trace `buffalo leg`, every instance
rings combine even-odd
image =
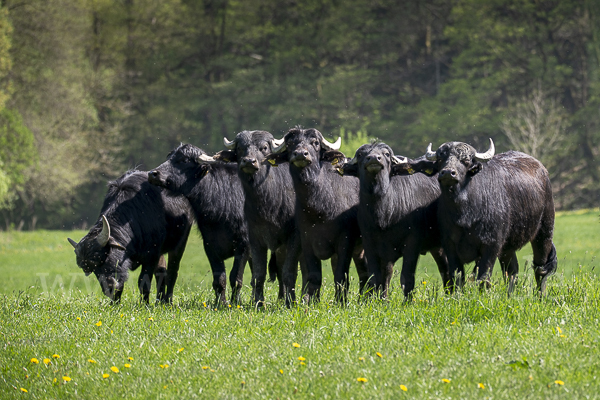
[[[446,248],[446,254],[448,262],[448,274],[450,278],[449,283],[449,292],[453,293],[459,288],[464,286],[465,273],[464,266],[460,261],[457,254],[452,245],[444,247]]]
[[[246,248],[241,251],[236,251],[232,268],[230,272],[229,278],[231,289],[231,295],[230,302],[236,304],[240,302],[240,296],[241,290],[243,286],[243,277],[246,263],[249,259],[249,249]]]
[[[226,273],[224,262],[222,258],[218,256],[210,245],[205,245],[205,252],[209,261],[211,268],[213,276],[213,288],[215,292],[215,300],[217,304],[226,304],[226,288],[227,284]]]
[[[483,249],[482,255],[476,265],[477,271],[477,281],[480,282],[481,288],[491,288],[491,278],[493,270],[493,267],[497,258],[498,250],[494,247],[488,246]]]
[[[411,246],[407,245],[407,248],[414,250],[412,251],[406,251],[403,257],[403,261],[401,275],[403,285],[403,289],[406,301],[412,301],[412,292],[415,286],[415,274],[419,256],[419,252],[417,251],[417,247],[413,245]]]
[[[168,274],[165,260],[164,255],[161,255],[157,266],[154,271],[154,275],[156,283],[156,292],[157,290],[156,300],[162,302],[166,301],[167,293],[167,286]]]
[[[260,307],[264,306],[264,286],[267,274],[267,249],[265,246],[255,245],[251,245],[251,255],[253,262],[253,267],[251,284],[253,289],[253,306]]]
[[[320,299],[320,293],[322,282],[322,271],[321,260],[317,258],[314,254],[304,252],[304,256],[307,270],[308,274],[307,279],[306,299],[308,303],[313,302],[318,302]]]
[[[138,279],[138,288],[139,288],[142,300],[146,303],[149,303],[149,299],[152,280],[152,276],[158,265],[158,260],[148,264],[142,265],[142,270]]]
[[[359,293],[362,295],[369,279],[368,263],[368,259],[366,258],[364,250],[362,246],[357,246],[353,251],[352,257],[357,273],[359,280]]]
[[[276,259],[274,262],[275,272],[278,285],[278,300],[283,300],[284,298],[285,287],[283,277],[283,271],[287,254],[287,246],[280,246],[279,248],[271,252],[272,256],[274,254],[276,255]],[[271,265],[271,260],[269,263],[269,269],[274,268]],[[273,259],[273,256],[270,258]]]
[[[445,254],[441,248],[435,248],[430,251],[430,253],[434,259],[437,265],[442,279],[443,285],[444,290],[448,293],[450,292],[450,287],[451,281],[449,271],[448,260]]]
[[[352,252],[353,246],[351,247],[347,244],[341,248],[344,249],[350,249],[338,253],[338,258],[334,276],[335,288],[335,299],[342,304],[346,304],[347,300],[349,285],[349,269],[352,258]]]
[[[298,262],[300,255],[300,241],[298,235],[294,235],[288,242],[286,246],[287,250],[282,272],[283,278],[285,302],[286,306],[289,307],[296,302],[296,283],[298,271]]]
[[[534,241],[532,245],[534,256],[533,261],[533,265],[537,286],[538,291],[540,295],[544,295],[547,278],[555,273],[557,268],[557,257],[555,245],[550,241],[550,249],[545,253],[542,251],[547,247],[546,244],[539,246]]]
[[[510,296],[513,292],[516,281],[519,268],[518,261],[515,251],[507,254],[502,254],[499,258],[500,263],[504,279],[508,284],[508,295]]]

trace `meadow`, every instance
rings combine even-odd
[[[172,306],[140,304],[134,283],[139,272],[133,272],[121,303],[113,305],[102,295],[95,277],[86,278],[77,267],[67,236],[79,241],[85,231],[0,232],[0,334],[4,343],[0,353],[0,398],[272,398],[412,398],[435,399],[492,398],[597,398],[600,388],[600,280],[597,267],[600,251],[599,210],[558,213],[554,238],[559,258],[558,273],[549,280],[547,296],[541,299],[535,294],[529,245],[519,253],[520,275],[516,291],[509,299],[496,264],[493,288],[482,293],[474,283],[468,283],[462,292],[451,296],[443,294],[435,265],[429,254],[420,260],[415,301],[405,304],[396,276],[389,301],[359,299],[354,270],[351,301],[344,307],[333,302],[332,274],[327,265],[323,300],[318,304],[287,309],[276,299],[276,284],[267,284],[267,307],[258,311],[249,306],[250,287],[244,287],[242,306],[214,308],[210,271],[197,234],[190,236]]]

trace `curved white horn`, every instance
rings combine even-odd
[[[279,147],[283,142],[284,144],[284,139],[275,139],[275,137],[272,141],[272,147]]]
[[[490,137],[490,146],[488,150],[484,153],[477,153],[475,154],[475,158],[479,161],[486,162],[488,161],[494,156],[495,152],[495,147],[492,139]]]
[[[403,164],[407,163],[407,157],[399,156],[394,156],[396,155],[392,156],[392,164],[398,165],[399,164]]]
[[[102,222],[103,226],[101,231],[96,238],[99,244],[103,247],[107,245],[109,241],[110,237],[110,227],[108,222],[105,216],[103,214],[102,216]]]
[[[285,142],[282,138],[281,140],[282,140],[281,144],[274,148],[272,151],[273,154],[277,154],[281,153],[287,149],[287,147]]]
[[[322,140],[322,145],[329,150],[339,150],[341,146],[341,137],[337,137],[339,138],[335,141],[337,142],[332,143],[328,141],[324,138]]]
[[[223,139],[225,147],[230,150],[234,150],[236,146],[236,144],[235,140],[233,141],[229,141],[225,136]]]
[[[353,165],[357,164],[358,160],[356,156],[350,160],[347,164],[352,165]]]
[[[67,238],[70,244],[76,249],[77,249],[77,246],[79,244],[70,238]]]
[[[204,163],[209,163],[216,162],[216,161],[213,156],[209,156],[206,154],[202,154],[196,158],[196,162],[199,163],[206,162]]]
[[[425,156],[427,160],[432,161],[436,161],[437,159],[436,152],[433,152],[431,148],[432,146],[432,144],[430,143],[427,148]]]

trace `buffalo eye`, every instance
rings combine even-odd
[[[312,143],[313,146],[317,147],[319,144],[318,140],[313,140]]]
[[[264,153],[266,153],[269,149],[267,145],[265,144],[261,146],[260,151]]]
[[[391,155],[387,152],[384,152],[384,156],[387,158],[391,157],[389,156]]]

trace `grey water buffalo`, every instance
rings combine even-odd
[[[119,301],[130,271],[142,266],[138,282],[138,286],[144,301],[148,302],[152,277],[153,273],[157,281],[157,300],[164,302],[171,302],[174,288],[177,278],[180,261],[185,249],[193,218],[188,201],[181,196],[175,196],[162,189],[148,183],[146,171],[130,171],[114,181],[109,182],[108,189],[98,220],[85,237],[78,243],[68,238],[75,251],[77,264],[88,275],[94,272],[105,295],[115,301]],[[168,253],[168,265],[165,272],[163,255]]]
[[[460,142],[443,143],[434,153],[429,145],[425,157],[396,167],[398,173],[421,172],[430,175],[437,173],[441,191],[438,213],[438,220],[442,236],[442,244],[448,258],[450,274],[455,283],[463,284],[465,264],[476,260],[477,281],[488,284],[495,261],[499,259],[504,275],[509,281],[509,293],[513,290],[519,267],[516,252],[527,243],[531,243],[533,251],[533,267],[539,292],[544,293],[547,278],[557,270],[556,250],[552,241],[555,215],[551,185],[547,170],[537,159],[523,153],[512,151],[495,155],[494,143],[490,138],[490,149],[484,153],[479,153],[473,146]]]
[[[226,304],[226,272],[224,260],[234,257],[233,266],[230,273],[231,302],[239,302],[240,291],[243,285],[243,273],[249,257],[248,238],[248,226],[245,220],[243,211],[244,197],[241,182],[237,175],[237,166],[233,163],[216,162],[201,149],[189,144],[181,144],[169,154],[166,161],[148,173],[149,183],[165,188],[174,193],[182,195],[189,200],[203,241],[205,251],[211,267],[213,276],[213,286],[217,302]]]
[[[401,283],[407,300],[415,286],[415,273],[419,255],[430,252],[438,266],[445,286],[449,280],[447,260],[441,248],[441,240],[437,222],[437,210],[440,191],[437,176],[429,177],[421,174],[405,176],[392,176],[392,167],[405,162],[405,158],[394,155],[392,149],[384,143],[374,142],[360,147],[356,152],[355,157],[340,168],[340,172],[345,176],[355,176],[359,178],[360,184],[358,219],[370,278],[368,283],[386,299],[393,270],[393,265],[401,256],[403,260]]]
[[[364,260],[357,217],[359,198],[359,178],[351,177],[345,178],[339,175],[334,166],[337,160],[345,159],[344,153],[339,152],[341,138],[335,143],[329,143],[317,129],[293,128],[284,137],[284,142],[273,150],[273,154],[268,157],[272,163],[288,163],[295,193],[296,209],[295,220],[300,233],[302,253],[308,274],[307,281],[307,294],[310,299],[319,300],[322,281],[321,260],[332,258],[336,295],[336,299],[342,303],[346,302],[349,283],[349,265],[353,258],[359,275],[361,293],[368,278],[368,274]]]
[[[260,306],[264,303],[264,283],[266,278],[267,250],[275,254],[281,276],[279,298],[284,297],[287,306],[296,301],[295,284],[297,277],[300,244],[294,219],[295,207],[295,199],[291,176],[287,166],[277,168],[265,162],[266,156],[281,142],[274,139],[271,133],[264,131],[244,131],[237,134],[233,141],[224,139],[226,149],[216,154],[215,159],[237,163],[237,169],[244,193],[244,213],[248,224],[250,249],[253,262],[252,284],[254,304]]]

